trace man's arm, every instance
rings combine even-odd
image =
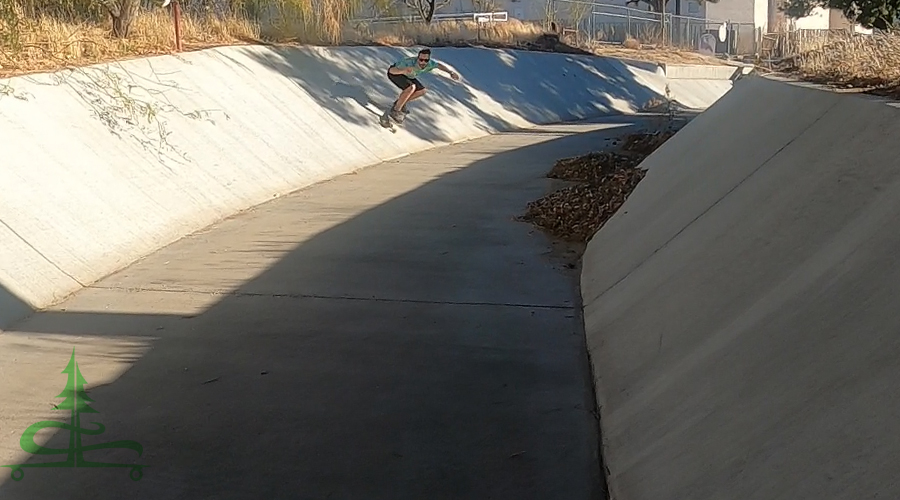
[[[389,73],[397,75],[400,74],[407,74],[411,72],[413,68],[402,68],[397,66],[393,66],[389,68]]]
[[[389,69],[389,74],[400,75],[409,75],[413,70],[412,66],[408,58],[403,58],[394,63]]]
[[[449,68],[443,64],[439,62],[437,64],[437,68],[444,72],[449,73],[451,77],[455,80],[459,80],[459,75],[454,71]]]

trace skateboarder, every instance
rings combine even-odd
[[[408,112],[405,107],[407,103],[424,95],[426,91],[425,87],[416,77],[421,74],[430,72],[436,68],[449,74],[455,80],[459,81],[459,75],[441,63],[431,59],[431,50],[426,48],[419,51],[417,56],[404,58],[388,67],[387,77],[402,91],[389,112],[390,117],[399,123]]]

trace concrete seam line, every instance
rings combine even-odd
[[[2,220],[0,220],[1,223],[12,233],[42,258],[63,274],[78,284],[79,287],[83,288],[86,286],[79,281],[79,280],[63,269],[60,266],[45,255],[29,241],[21,235],[13,228],[9,224]]]
[[[687,229],[693,225],[700,219],[765,166],[798,138],[802,136],[832,110],[838,103],[836,102],[830,106],[818,117],[798,134],[787,142],[756,168],[736,184],[713,203],[694,218],[645,258],[609,287],[592,299],[592,301],[598,300],[607,293],[612,290],[625,280],[632,274],[653,258],[656,254],[665,248]]]
[[[269,293],[184,289],[171,290],[146,287],[104,286],[86,286],[91,289],[117,291],[138,293],[145,292],[183,294],[196,294],[241,297],[297,298],[305,298],[335,300],[411,303],[449,305],[476,306],[496,306],[568,310],[576,307],[571,304],[544,304],[505,302],[429,300],[417,299],[389,298],[328,295],[297,293]]]

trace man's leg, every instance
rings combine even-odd
[[[412,80],[405,75],[399,74],[398,75],[392,74],[388,71],[387,75],[390,81],[401,90],[400,94],[393,104],[390,110],[385,114],[388,114],[397,121],[402,120],[403,116],[400,110],[403,109],[401,103],[405,103],[410,95],[415,91],[416,87]]]
[[[424,95],[425,95],[426,91],[424,88],[423,89],[417,90],[412,94],[406,102],[407,105],[410,101],[420,98]]]
[[[421,97],[426,93],[425,87],[416,79],[411,79],[412,85],[405,90],[401,97],[402,98],[405,93],[411,89],[415,90],[408,95],[404,100],[398,99],[397,106],[400,110],[406,111],[406,104],[411,101]]]
[[[394,106],[394,111],[400,112],[413,94],[415,93],[416,89],[415,85],[410,85],[403,90],[402,90]]]

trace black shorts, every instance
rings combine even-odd
[[[411,85],[415,85],[416,91],[424,89],[425,87],[418,79],[414,78],[409,78],[408,76],[401,74],[393,74],[388,71],[387,75],[391,82],[395,84],[399,88],[403,90],[407,88]]]

